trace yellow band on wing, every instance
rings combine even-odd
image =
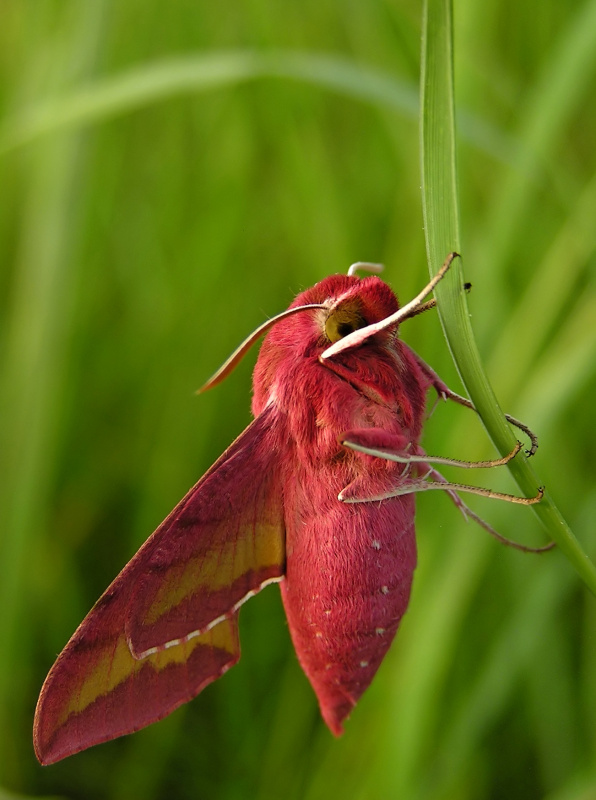
[[[98,656],[92,668],[86,671],[80,684],[72,687],[72,691],[57,720],[56,729],[63,725],[71,714],[79,714],[100,697],[106,695],[147,666],[157,672],[161,671],[174,664],[181,664],[187,662],[192,652],[199,646],[214,648],[233,654],[237,652],[236,620],[232,619],[223,621],[206,633],[176,646],[162,650],[142,660],[133,659],[123,632],[115,642],[107,643],[103,651]]]
[[[171,567],[142,620],[144,625],[154,625],[161,617],[197,591],[212,592],[232,586],[236,580],[251,571],[258,573],[283,564],[285,559],[284,544],[278,525],[263,523],[247,527],[223,543],[218,542],[217,549]]]

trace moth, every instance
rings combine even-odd
[[[207,385],[218,383],[259,336],[267,332],[254,370],[252,408],[254,419],[155,531],[99,599],[62,651],[42,687],[34,723],[34,747],[40,763],[48,764],[99,743],[137,730],[166,716],[232,667],[240,657],[238,618],[242,604],[269,583],[279,582],[291,637],[301,665],[315,691],[325,723],[336,736],[342,733],[343,723],[372,680],[395,635],[408,604],[416,559],[414,493],[434,488],[448,492],[460,509],[490,528],[461,502],[459,489],[531,504],[541,498],[515,498],[443,480],[433,463],[470,464],[427,456],[420,447],[428,390],[472,408],[472,403],[452,392],[398,336],[399,323],[434,305],[424,301],[457,255],[451,253],[440,272],[417,297],[401,309],[391,288],[377,276],[332,275],[296,297],[288,310],[257,328]],[[520,445],[506,457],[479,466],[501,465],[517,454]],[[534,435],[519,421],[508,418],[529,435],[535,450]]]

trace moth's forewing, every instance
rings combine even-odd
[[[171,513],[118,576],[77,629],[47,677],[38,702],[34,727],[34,745],[40,762],[51,763],[90,746],[141,728],[164,717],[234,665],[240,656],[236,613],[241,603],[267,583],[283,577],[285,558],[282,498],[276,461],[280,443],[274,411],[265,410],[241,435]]]
[[[162,718],[195,696],[207,685],[236,663],[240,655],[236,616],[223,621],[204,635],[140,660],[132,658],[122,627],[123,594],[101,601],[84,621],[59,657],[47,678],[38,702],[34,727],[34,743],[37,756],[42,764],[50,764],[89,747],[137,730]]]

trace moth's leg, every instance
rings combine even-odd
[[[350,484],[339,494],[338,499],[345,503],[379,502],[400,496],[431,490],[445,491],[466,518],[470,518],[474,520],[495,538],[504,544],[526,552],[538,553],[552,549],[556,543],[551,542],[544,546],[536,548],[526,546],[508,539],[500,534],[467,506],[459,496],[458,492],[462,491],[490,498],[526,505],[534,504],[541,501],[544,492],[541,488],[533,498],[519,497],[473,486],[449,482],[443,478],[439,479],[440,474],[431,469],[426,477],[432,476],[433,480],[403,478],[398,485],[379,494],[371,495],[366,484],[362,483],[357,479]]]
[[[433,470],[428,466],[431,462],[470,468],[478,466],[485,467],[507,463],[519,450],[519,445],[504,458],[489,462],[462,462],[448,458],[428,456],[418,448],[416,453],[408,453],[405,437],[388,433],[377,427],[346,432],[338,439],[343,446],[369,456],[411,465],[418,465],[418,473],[416,478],[404,477],[397,486],[389,487],[387,491],[379,495],[355,499],[347,486],[341,494],[340,499],[351,502],[363,502],[369,500],[376,500],[435,489],[461,491],[520,504],[529,505],[539,502],[543,495],[543,489],[539,490],[536,496],[529,498],[497,492],[486,488],[444,481],[426,481],[427,477],[432,476]],[[354,481],[349,487],[358,485]]]
[[[433,490],[464,492],[492,499],[497,499],[521,505],[531,505],[541,502],[544,492],[543,487],[539,488],[536,495],[532,497],[524,497],[495,491],[487,488],[452,482],[437,482],[433,480],[426,480],[428,475],[422,478],[403,478],[397,486],[391,487],[379,494],[366,496],[353,496],[353,491],[347,491],[356,485],[354,481],[340,493],[340,499],[345,502],[371,502],[409,494]]]
[[[438,397],[445,400],[449,399],[469,409],[476,411],[475,407],[471,401],[451,390],[430,366],[414,351],[410,349],[416,361],[437,393]],[[506,420],[527,435],[531,443],[530,449],[525,452],[529,458],[535,453],[538,447],[538,438],[530,428],[522,422],[509,414],[505,414]]]
[[[555,546],[555,542],[551,542],[541,547],[535,548],[523,545],[507,538],[500,534],[488,523],[473,511],[467,505],[456,492],[451,488],[445,488],[446,492],[460,511],[466,520],[470,518],[482,527],[492,536],[500,542],[506,545],[525,552],[538,553],[547,551],[551,549]],[[449,483],[436,469],[430,469],[429,474],[435,482],[449,485]]]
[[[418,453],[410,453],[404,448],[402,438],[387,433],[379,429],[371,428],[347,432],[339,438],[340,444],[353,450],[364,454],[405,464],[427,464],[434,463],[468,469],[475,468],[489,468],[504,465],[513,459],[522,448],[522,444],[518,441],[512,451],[502,458],[482,461],[468,461],[439,456],[432,456],[424,453],[418,448]]]
[[[472,518],[498,540],[508,545],[527,552],[541,552],[553,548],[554,542],[537,549],[513,542],[500,534],[466,505],[458,493],[464,492],[524,505],[531,505],[541,501],[544,492],[540,488],[535,497],[527,498],[493,491],[489,489],[447,481],[430,463],[438,463],[469,468],[478,466],[485,467],[506,463],[521,449],[519,443],[507,457],[490,462],[463,462],[452,459],[425,455],[418,446],[415,453],[408,453],[404,437],[390,434],[380,429],[373,428],[347,432],[339,440],[343,446],[369,456],[405,464],[405,470],[399,478],[380,492],[371,495],[369,480],[357,478],[342,490],[338,497],[340,501],[347,503],[379,502],[394,497],[431,490],[445,491],[466,518]],[[411,465],[415,467],[416,473],[410,470]]]

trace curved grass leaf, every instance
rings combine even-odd
[[[454,90],[453,86],[452,9],[450,0],[427,0],[424,13],[422,63],[421,146],[423,208],[428,259],[431,276],[436,273],[449,252],[460,249],[457,187]],[[491,439],[502,456],[510,452],[515,443],[515,437],[505,418],[483,368],[470,323],[463,283],[461,264],[456,262],[453,269],[436,289],[438,311],[447,342],[463,382]],[[533,507],[548,533],[567,557],[592,592],[596,595],[596,570],[554,504],[546,490],[542,502]],[[521,454],[507,466],[520,488],[528,496],[534,496],[542,483],[527,459]]]
[[[415,121],[418,115],[418,91],[414,85],[378,70],[357,65],[345,59],[312,53],[283,51],[262,53],[247,51],[219,51],[205,55],[166,59],[93,82],[61,97],[41,103],[8,119],[0,130],[0,154],[9,152],[55,131],[86,126],[186,93],[195,93],[237,85],[253,80],[267,78],[293,79],[384,108],[390,108]],[[518,146],[514,139],[483,120],[463,112],[461,123],[463,137],[498,160],[512,163],[519,160]]]

